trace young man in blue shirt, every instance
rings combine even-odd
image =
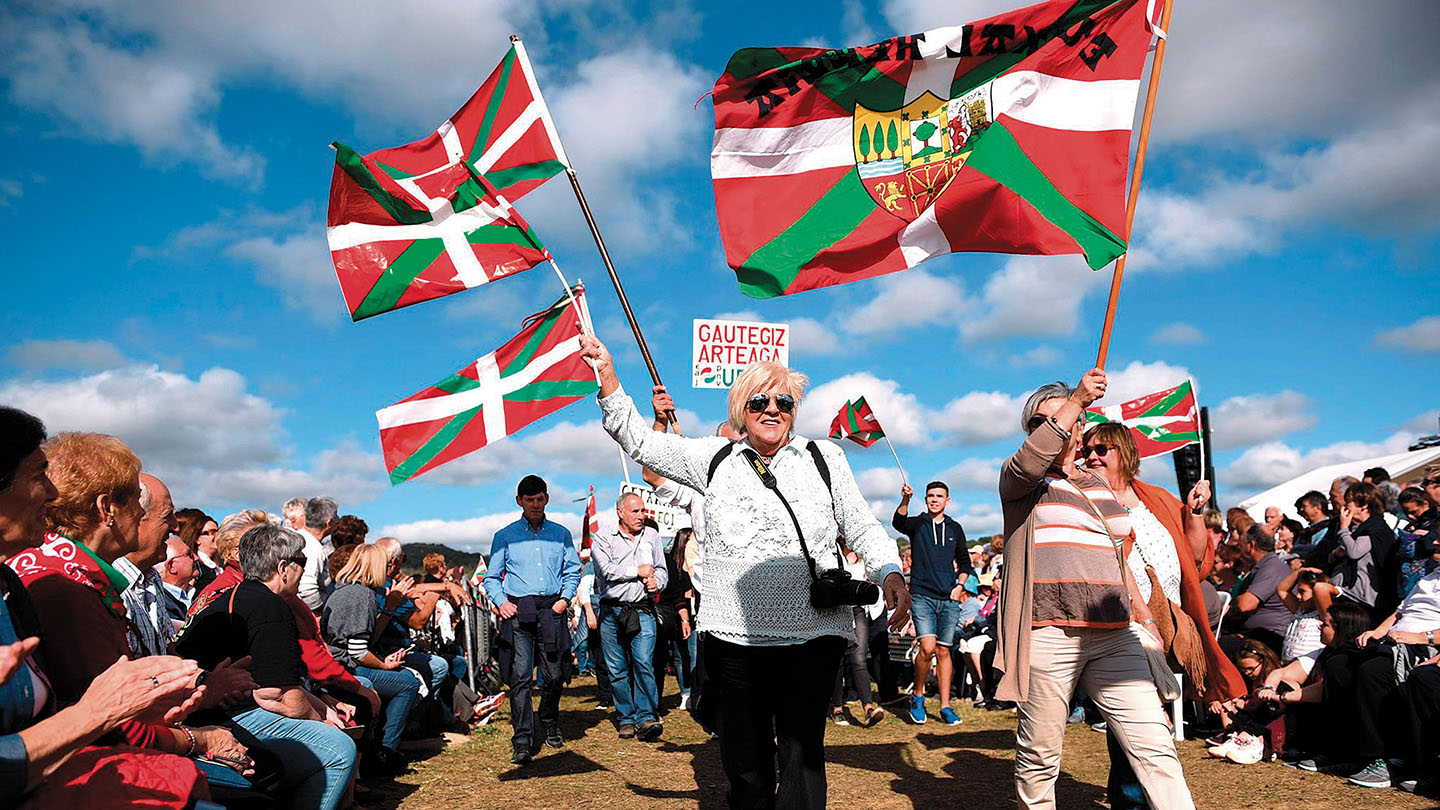
[[[570,530],[545,518],[548,494],[544,480],[529,474],[518,483],[516,502],[522,509],[522,518],[495,533],[483,586],[501,621],[501,641],[502,671],[508,671],[512,725],[512,764],[525,764],[540,750],[535,734],[531,694],[535,665],[540,665],[542,676],[540,719],[545,744],[557,748],[564,746],[558,725],[560,693],[564,679],[563,666],[570,652],[570,636],[566,612],[577,591],[582,566]]]
[[[920,647],[914,663],[915,679],[909,718],[916,724],[923,724],[927,718],[924,702],[925,686],[930,672],[932,656],[936,657],[941,721],[947,724],[958,725],[963,721],[950,705],[950,691],[953,669],[950,653],[958,620],[958,593],[967,579],[973,575],[964,533],[960,524],[944,514],[949,502],[948,485],[933,480],[925,488],[926,514],[914,517],[906,516],[913,491],[907,483],[901,489],[902,498],[892,521],[894,528],[909,537],[912,562],[909,585],[912,599],[911,610]]]

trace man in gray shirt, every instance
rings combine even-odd
[[[600,633],[620,723],[619,736],[623,739],[638,737],[646,742],[658,739],[664,729],[656,714],[659,699],[652,663],[657,636],[654,598],[664,587],[668,578],[661,541],[656,530],[644,526],[643,500],[637,495],[629,493],[619,497],[616,506],[618,525],[615,529],[602,532],[592,547],[592,560],[596,568],[601,600]]]

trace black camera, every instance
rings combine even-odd
[[[878,586],[866,580],[856,580],[844,569],[830,569],[818,573],[817,577],[810,583],[810,599],[812,606],[819,610],[829,609],[844,605],[853,606],[863,606],[871,604],[879,598],[880,592]]]

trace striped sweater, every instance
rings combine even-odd
[[[1125,538],[1132,534],[1128,511],[1117,502],[1104,482],[1093,474],[1081,471],[1071,479],[1051,470],[1045,477],[1044,490],[1034,511],[1034,558],[1032,627],[1059,625],[1071,627],[1108,628],[1124,627],[1130,622],[1130,611],[1112,537]],[[1109,532],[1096,514],[1097,509],[1105,518]]]

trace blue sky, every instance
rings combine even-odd
[[[13,252],[0,319],[0,401],[38,412],[53,429],[97,429],[124,437],[185,505],[220,515],[242,505],[276,509],[291,495],[332,494],[377,531],[477,548],[514,515],[513,483],[531,471],[551,480],[555,515],[575,527],[587,486],[613,500],[621,461],[585,401],[483,451],[395,489],[387,484],[373,414],[498,346],[558,293],[544,270],[356,324],[348,321],[322,234],[334,139],[367,151],[423,137],[465,100],[505,52],[511,31],[525,37],[550,106],[687,428],[698,432],[723,416],[723,393],[688,388],[690,319],[736,313],[793,323],[792,363],[813,379],[799,427],[818,436],[844,398],[867,396],[914,478],[947,478],[971,535],[999,530],[994,467],[1015,445],[1018,402],[1039,382],[1075,378],[1092,362],[1109,278],[1071,257],[948,256],[885,278],[763,302],[741,296],[720,252],[708,168],[711,110],[701,98],[737,48],[789,44],[847,46],[984,17],[1008,6],[992,0],[700,4],[565,0],[551,3],[347,2],[213,4],[68,0],[8,4],[0,12],[0,221]],[[1436,429],[1440,348],[1440,52],[1431,47],[1440,7],[1423,1],[1374,4],[1283,1],[1179,3],[1110,362],[1114,402],[1193,378],[1216,432],[1216,466],[1223,505],[1319,464],[1391,452]],[[650,385],[566,183],[554,181],[519,206],[571,275],[586,279],[593,312],[632,393]],[[887,449],[846,447],[877,513],[891,510],[899,482]],[[1145,475],[1173,485],[1167,464],[1146,467]]]

